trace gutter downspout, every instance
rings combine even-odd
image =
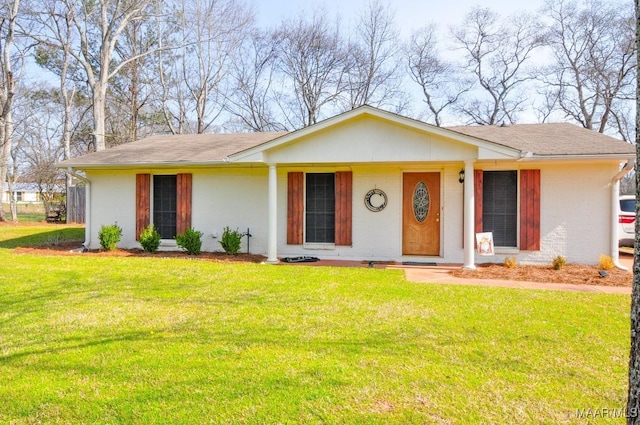
[[[634,160],[628,160],[624,167],[613,177],[611,185],[611,229],[610,233],[611,237],[611,241],[610,251],[612,259],[616,268],[627,271],[629,269],[619,263],[619,252],[618,229],[619,225],[618,221],[619,197],[620,180],[634,167]]]
[[[83,247],[88,250],[90,246],[91,238],[90,240],[91,224],[91,181],[85,177],[78,174],[74,171],[72,167],[68,167],[66,172],[70,175],[85,183],[86,187],[85,212],[85,240],[83,243]]]

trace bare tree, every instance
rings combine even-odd
[[[21,159],[22,141],[19,132],[21,126],[20,118],[16,122],[15,117],[21,117],[20,109],[25,103],[26,96],[18,83],[15,89],[17,96],[13,95],[15,100],[12,105],[12,114],[14,121],[10,157],[7,166],[7,174],[6,178],[7,188],[7,192],[9,195],[9,201],[11,221],[18,222],[18,209],[16,196],[14,196],[15,187],[23,178],[23,165]]]
[[[73,46],[73,25],[72,12],[66,8],[65,4],[58,0],[52,0],[44,5],[27,1],[27,8],[26,13],[33,23],[32,30],[26,36],[32,37],[37,41],[41,36],[34,36],[39,33],[53,34],[57,42],[55,47],[48,43],[39,44],[35,51],[35,57],[36,63],[50,70],[59,77],[58,84],[59,90],[57,94],[60,98],[61,110],[62,130],[60,136],[65,159],[71,158],[71,146],[73,123],[73,108],[77,90],[78,70],[71,53]],[[67,187],[72,184],[72,177],[67,175]],[[51,111],[55,114],[58,111]]]
[[[4,183],[7,178],[8,169],[12,146],[13,128],[12,108],[14,95],[15,86],[13,65],[15,58],[13,57],[15,45],[15,30],[20,4],[20,0],[4,1],[0,7],[0,199],[2,199],[4,194]],[[0,210],[0,221],[7,221],[6,215],[1,207]]]
[[[9,195],[9,198],[11,221],[16,222],[18,221],[18,216],[17,199],[13,196],[15,185],[20,181],[20,170],[19,153],[21,147],[19,141],[13,140],[12,147],[10,154],[10,168],[12,169],[7,171],[7,177],[6,181],[7,185],[7,191]]]
[[[636,65],[634,21],[631,10],[622,4],[604,3],[597,0],[581,1],[555,0],[546,2],[545,13],[549,18],[547,39],[554,56],[554,63],[547,68],[543,81],[548,88],[547,96],[553,99],[553,110],[559,111],[565,118],[570,118],[586,128],[601,132],[612,129],[622,136],[625,140],[629,140],[629,113],[634,95],[634,70]]]
[[[80,0],[61,0],[73,24],[75,37],[79,44],[70,50],[71,55],[75,58],[83,69],[86,82],[90,88],[92,97],[95,148],[97,151],[106,149],[105,134],[105,115],[107,100],[107,93],[109,82],[125,65],[150,52],[143,52],[136,56],[125,58],[121,57],[114,61],[114,52],[123,32],[128,25],[135,21],[147,18],[153,14],[153,0],[103,0],[99,2],[88,2]],[[49,39],[41,40],[53,46],[61,46],[55,34],[49,34]]]
[[[208,131],[224,109],[225,104],[230,65],[244,39],[248,37],[253,18],[252,14],[241,2],[234,0],[195,0],[197,1],[182,1],[180,14],[181,20],[178,25],[184,45],[173,54],[163,52],[159,60],[160,72],[160,84],[162,88],[162,109],[172,133],[203,133]]]
[[[54,165],[65,157],[65,148],[60,142],[61,135],[64,131],[65,123],[61,116],[57,112],[61,105],[61,99],[56,89],[51,89],[43,84],[27,88],[19,86],[20,100],[16,105],[15,114],[14,148],[12,154],[14,170],[13,177],[15,183],[19,180],[37,185],[47,213],[50,209],[51,202],[56,194],[60,193],[65,186],[64,173]]]
[[[428,110],[426,120],[438,126],[442,125],[446,113],[454,107],[462,96],[471,89],[471,82],[464,80],[455,64],[443,58],[437,46],[436,29],[435,24],[431,24],[413,32],[406,52],[411,79],[421,87],[424,102]]]
[[[531,58],[533,51],[545,41],[535,19],[525,14],[511,17],[507,23],[503,22],[497,13],[487,8],[476,7],[467,14],[462,24],[453,29],[452,34],[455,45],[464,54],[465,60],[464,68],[475,78],[476,84],[469,97],[459,104],[459,112],[468,118],[470,123],[492,125],[505,122],[514,123],[517,118],[517,113],[521,111],[527,97],[519,90],[525,82],[532,79],[534,75],[525,68]]]
[[[288,19],[283,21],[277,33],[279,41],[279,68],[285,77],[282,89],[278,94],[278,102],[287,122],[287,127],[295,129],[312,125],[318,121],[326,107],[336,104],[346,88],[347,64],[347,56],[337,23],[332,27],[322,11],[315,11],[308,21],[303,15],[295,19]]]
[[[157,79],[157,85],[159,109],[164,123],[171,134],[182,134],[187,132],[187,124],[188,120],[186,96],[184,86],[181,82],[180,62],[185,60],[179,49],[174,50],[165,48],[165,40],[161,37],[158,41],[159,45],[154,55]],[[156,17],[155,22],[157,29],[157,33],[168,33],[168,40],[173,40],[181,34],[179,18],[177,15],[176,19],[164,20]],[[183,43],[180,49],[184,49]]]
[[[406,107],[406,101],[401,89],[401,48],[398,31],[394,21],[394,13],[387,7],[383,6],[379,0],[371,0],[363,11],[355,26],[354,38],[349,46],[348,53],[349,62],[348,66],[346,94],[349,110],[365,104],[378,107],[395,109],[395,112],[400,112]]]
[[[265,31],[254,30],[241,47],[238,54],[233,57],[230,70],[231,80],[231,88],[227,95],[226,109],[243,123],[245,127],[254,131],[263,131],[286,130],[285,126],[276,117],[274,111],[272,87],[274,82],[275,66],[277,58],[278,39]]]
[[[130,23],[124,30],[115,50],[116,58],[134,58],[126,64],[114,78],[109,87],[106,120],[106,125],[112,138],[113,144],[119,144],[137,140],[141,131],[143,136],[155,131],[154,120],[154,113],[152,106],[154,92],[152,88],[155,78],[154,55],[145,55],[145,53],[156,48],[159,37],[156,28],[150,20],[137,20]]]

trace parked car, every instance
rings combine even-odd
[[[619,223],[618,230],[619,246],[633,246],[635,239],[635,196],[631,195],[623,195],[619,197]]]

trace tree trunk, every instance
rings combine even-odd
[[[9,195],[11,220],[14,222],[18,222],[17,211],[17,200],[15,194],[14,196],[15,181],[17,173],[17,166],[14,158],[12,158],[13,165],[12,176],[9,178],[7,178],[7,187]]]
[[[0,142],[1,146],[0,155],[0,201],[4,198],[5,188],[4,182],[7,182],[8,168],[8,158],[10,157],[11,145],[11,139],[6,136],[6,127],[4,124],[4,119],[0,116]],[[4,222],[8,221],[4,210],[1,206],[1,201],[0,204],[0,222]],[[11,192],[8,193],[11,197]]]
[[[15,24],[20,4],[20,0],[14,0],[13,3],[7,5],[10,9],[8,14],[5,18],[8,24],[7,31],[4,41],[3,51],[1,52],[2,90],[0,94],[0,143],[2,147],[0,154],[0,222],[8,221],[1,205],[1,201],[4,194],[4,184],[7,180],[8,166],[8,161],[11,151],[13,139],[13,127],[11,111],[12,111],[14,88],[14,82],[11,58],[11,51],[13,47]]]
[[[16,222],[18,221],[17,216],[17,204],[16,200],[12,197],[11,198],[10,211],[12,219],[12,221]]]
[[[630,315],[631,327],[631,341],[629,365],[629,386],[627,406],[627,425],[640,425],[640,256],[638,252],[640,245],[640,173],[636,173],[636,208],[634,256],[633,275],[633,284],[631,300],[631,311]],[[639,100],[640,92],[640,68],[636,67],[636,74],[636,163],[640,156],[640,112],[640,104]],[[636,22],[636,34],[640,34],[640,0],[635,0]],[[640,37],[636,37],[636,55],[640,58]]]
[[[97,80],[93,88],[93,111],[94,131],[95,151],[101,151],[106,149],[105,134],[105,122],[106,100],[106,83]]]

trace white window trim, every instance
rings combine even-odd
[[[520,178],[520,169],[504,168],[506,169],[500,168],[496,169],[483,169],[483,172],[498,171],[512,171],[516,172],[516,241],[516,246],[494,246],[494,251],[496,254],[517,255],[520,251],[519,247],[520,239],[520,207],[521,203]],[[484,194],[484,187],[483,192]]]
[[[319,242],[307,242],[307,216],[306,212],[307,198],[307,174],[334,174],[334,187],[335,185],[335,177],[336,171],[318,171],[312,172],[304,171],[303,174],[303,242],[303,249],[318,250],[335,250],[335,242],[331,243],[329,242],[325,243]],[[334,188],[334,197],[335,195],[335,186]],[[335,221],[335,215],[334,218]]]
[[[307,243],[306,241],[303,245],[304,250],[305,249],[314,250],[334,250],[336,246],[335,247],[335,243]]]

